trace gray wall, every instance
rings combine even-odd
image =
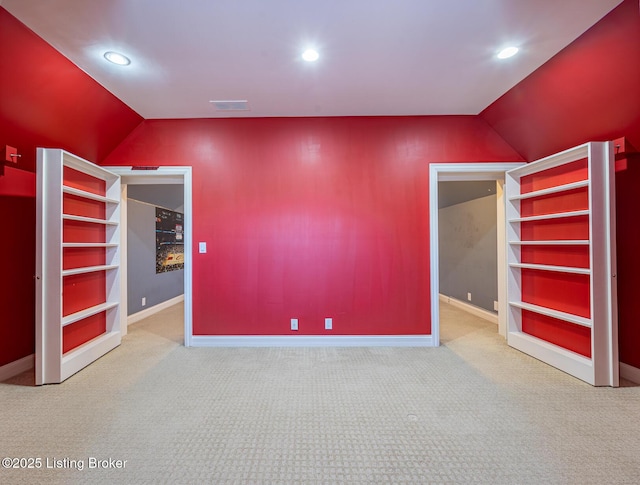
[[[181,184],[145,184],[141,185],[127,185],[127,196],[129,198],[148,203],[178,212],[184,212],[184,186]]]
[[[155,207],[158,206],[181,212],[183,207],[182,192],[183,186],[161,185],[130,185],[126,188],[128,193],[127,208],[127,224],[128,306],[128,316],[180,295],[184,293],[184,270],[179,270],[156,274],[155,241]],[[153,201],[149,203],[133,199],[132,195]],[[142,297],[146,297],[146,305],[142,307]],[[176,199],[177,186],[179,190],[180,198]]]
[[[497,299],[497,234],[496,195],[494,194],[439,209],[439,275],[440,293],[493,312],[493,304]],[[468,301],[467,295],[470,291],[473,300]]]

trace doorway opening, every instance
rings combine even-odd
[[[430,247],[431,329],[434,345],[438,346],[440,342],[440,315],[439,304],[440,292],[439,227],[438,212],[439,182],[446,181],[496,181],[497,241],[498,254],[497,259],[498,309],[498,333],[506,338],[506,305],[505,296],[506,292],[505,241],[505,226],[503,188],[505,172],[512,169],[523,165],[523,163],[439,163],[430,165]]]
[[[192,329],[192,252],[193,243],[192,234],[192,167],[162,167],[152,170],[137,170],[133,167],[102,167],[121,176],[121,206],[122,214],[121,221],[123,229],[120,235],[122,256],[121,267],[121,287],[123,296],[121,300],[121,332],[123,336],[127,333],[128,317],[128,297],[127,230],[128,226],[127,215],[127,207],[128,189],[130,185],[182,185],[182,190],[184,222],[184,269],[183,273],[184,301],[184,343],[187,347],[191,345]]]
[[[497,180],[487,181],[440,181],[438,186],[439,194],[439,272],[440,294],[440,339],[442,344],[481,327],[497,331],[498,318],[497,311]]]

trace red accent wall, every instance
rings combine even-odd
[[[0,80],[0,146],[7,144],[17,148],[21,155],[20,167],[31,171],[35,170],[36,148],[40,146],[65,149],[92,162],[100,162],[136,126],[142,121],[141,117],[1,7],[0,8],[0,58],[5,71]]]
[[[9,145],[17,148],[21,156],[16,167],[5,167],[5,176],[0,176],[0,210],[6,222],[0,242],[0,252],[3,256],[0,285],[0,366],[34,353],[35,331],[35,288],[33,278],[35,271],[35,171],[36,146],[62,148],[89,160],[99,162],[111,151],[141,122],[142,118],[11,15],[0,6],[0,58],[4,70],[0,80],[0,148]]]
[[[193,281],[194,331],[195,335],[368,334],[430,334],[429,269],[429,162],[520,161],[520,157],[477,116],[452,116],[448,117],[295,118],[201,120],[145,120],[103,163],[107,165],[193,165],[194,241],[188,241],[194,249]],[[197,254],[197,242],[207,241],[208,254]],[[324,317],[334,318],[332,332],[324,331]],[[289,330],[291,318],[299,318],[299,332]]]
[[[63,333],[62,352],[66,353],[93,339],[94,338],[106,333],[106,313],[102,312],[97,314],[63,327]]]
[[[640,185],[640,155],[628,160],[628,169],[617,173],[616,178],[617,243],[618,262],[617,267],[617,278],[619,330],[619,345],[620,361],[640,369],[640,299],[637,294],[640,271],[640,224],[638,224],[638,189]]]
[[[34,353],[35,331],[35,286],[33,278],[35,271],[35,174],[5,166],[5,175],[0,177],[0,212],[3,216],[3,221],[0,242],[0,254],[2,258],[0,277],[0,366]]]
[[[594,140],[613,140],[624,136],[633,146],[640,147],[640,13],[637,0],[626,0],[570,45],[483,111],[481,115],[509,144],[530,161]],[[640,184],[639,159],[628,162],[628,169],[616,173],[618,294],[620,361],[640,368],[640,304],[635,292],[637,276],[640,272],[640,235],[637,222],[637,188]],[[537,326],[544,333],[544,326]]]
[[[626,0],[571,44],[483,111],[480,115],[529,162],[589,141],[612,140],[624,136],[636,147],[640,146],[640,15],[637,0]]]
[[[477,117],[337,118],[238,120],[184,120],[144,121],[131,110],[0,7],[0,59],[12,68],[12,76],[0,76],[0,145],[15,145],[23,156],[18,167],[33,171],[36,146],[60,147],[93,161],[115,164],[194,166],[194,250],[199,240],[210,243],[207,255],[194,254],[194,328],[196,334],[289,334],[289,318],[300,318],[300,334],[323,334],[323,317],[334,317],[334,334],[429,333],[428,162],[509,161],[521,159],[499,135],[529,161],[593,139],[612,139],[624,136],[640,147],[640,21],[636,0],[627,0],[592,29],[484,111],[481,116],[496,132]],[[2,316],[0,348],[0,365],[33,352],[33,267],[34,237],[35,207],[32,197],[15,198],[0,183],[0,201],[19,221],[10,249],[17,266],[2,276]],[[620,210],[620,203],[635,204],[631,182],[620,183],[621,175],[636,177],[630,170],[618,174],[618,267],[626,267],[627,281],[640,271],[632,215]],[[638,338],[627,322],[639,319],[640,310],[624,289],[620,294],[621,359],[640,368],[640,353],[626,354],[639,340],[625,347],[623,336]],[[121,145],[120,141],[138,125]]]

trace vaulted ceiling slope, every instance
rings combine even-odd
[[[64,149],[94,162],[100,162],[137,126],[142,122],[143,118],[21,23],[4,9],[0,8],[0,62],[6,70],[0,78],[0,146],[9,145],[16,148],[20,155],[15,168],[35,172],[36,147],[52,147]]]
[[[146,119],[175,118],[477,114],[547,61],[618,5],[621,0],[547,0],[525,1],[501,0],[349,0],[310,1],[306,0],[185,0],[93,1],[79,0],[0,0],[0,5]],[[247,100],[248,111],[217,111],[211,100]],[[106,63],[103,54],[111,49],[131,57],[131,64],[123,68]],[[516,57],[500,62],[495,53],[509,44],[521,48]],[[303,62],[300,53],[310,45],[317,49],[321,57],[314,63]]]
[[[511,146],[527,160],[531,161],[589,141],[605,141],[625,137],[628,151],[629,145],[640,150],[640,1],[626,0],[574,42],[483,111],[481,115]]]

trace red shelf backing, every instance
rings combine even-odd
[[[587,186],[574,190],[527,199],[521,200],[520,210],[521,216],[525,217],[583,210],[589,210],[588,190]]]
[[[105,302],[106,300],[106,276],[105,271],[96,271],[98,272],[85,273],[63,277],[62,303],[63,309],[63,317]]]
[[[582,355],[591,359],[591,329],[587,327],[577,325],[533,312],[522,310],[522,331],[528,334]]]
[[[589,240],[589,216],[585,215],[558,219],[554,219],[524,222],[521,223],[521,241],[550,240]]]
[[[588,180],[588,159],[584,158],[573,162],[564,164],[550,169],[541,171],[533,174],[521,177],[520,182],[520,190],[522,194],[585,180]]]
[[[106,242],[106,229],[104,225],[70,220],[63,220],[63,242],[97,243],[102,243]]]
[[[588,275],[522,269],[521,285],[522,289],[522,301],[583,317],[590,318],[591,309],[590,290],[590,276]]]
[[[573,267],[578,268],[590,268],[590,262],[589,246],[585,245],[553,246],[551,245],[537,245],[535,246],[522,246],[521,251],[521,262],[523,263]]]
[[[92,266],[106,265],[106,252],[105,248],[63,248],[63,270]]]
[[[102,312],[74,323],[63,327],[63,354],[68,352],[97,337],[106,333],[106,312]]]
[[[63,184],[67,186],[93,193],[98,195],[105,196],[106,194],[106,182],[103,180],[65,166],[63,169]]]
[[[74,215],[102,219],[106,219],[106,208],[104,202],[88,199],[65,193],[63,196],[63,213],[70,215]]]

